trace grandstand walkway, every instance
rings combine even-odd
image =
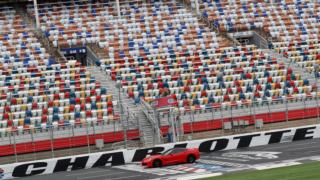
[[[236,38],[229,37],[227,33],[220,33],[218,29],[215,27],[214,27],[213,23],[208,20],[208,19],[201,16],[202,15],[197,15],[196,9],[193,7],[192,7],[191,3],[187,3],[183,0],[179,0],[176,2],[180,2],[181,5],[195,16],[199,21],[203,23],[208,27],[210,28],[210,30],[217,33],[217,36],[222,38],[222,41],[220,42],[219,43],[221,47],[228,46],[241,45]]]
[[[113,96],[117,101],[122,103],[122,106],[126,115],[130,112],[133,112],[134,116],[137,119],[128,118],[125,121],[124,126],[128,129],[129,127],[136,126],[141,126],[137,128],[139,128],[141,133],[141,141],[143,142],[144,146],[153,146],[154,144],[154,138],[153,134],[154,134],[152,126],[144,113],[142,109],[143,107],[139,105],[135,105],[132,99],[131,99],[125,94],[115,87],[117,87],[116,82],[112,81],[110,77],[106,75],[106,73],[105,72],[101,72],[102,70],[95,66],[91,66],[93,67],[88,67],[88,71],[100,82],[103,87],[106,87],[110,94],[114,95]]]
[[[26,24],[30,30],[32,30],[34,34],[41,44],[47,51],[50,55],[52,58],[53,56],[57,63],[65,63],[67,60],[64,56],[57,48],[53,47],[48,38],[46,38],[44,34],[40,31],[42,30],[36,28],[36,26],[34,18],[29,16],[27,12],[27,11],[20,6],[15,6],[15,9],[17,13],[21,16]]]

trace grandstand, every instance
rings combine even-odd
[[[1,5],[0,18],[0,91],[1,95],[0,112],[0,156],[5,156],[87,146],[89,153],[98,138],[105,142],[127,147],[130,141],[141,141],[145,147],[165,142],[165,137],[170,128],[179,129],[175,140],[181,140],[184,134],[226,128],[228,123],[233,127],[256,125],[258,121],[263,124],[315,118],[319,118],[317,77],[319,72],[320,46],[318,41],[319,11],[319,3],[307,0],[281,1],[231,0],[227,1],[195,0],[181,1],[177,0],[117,1],[91,0],[53,1],[39,1],[35,10],[35,4],[29,3]],[[173,104],[158,110],[155,104],[160,98],[173,98]],[[233,37],[236,33],[250,34],[250,41]]]

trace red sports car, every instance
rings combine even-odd
[[[174,149],[170,149],[158,155],[153,155],[149,157],[143,159],[141,163],[142,165],[150,168],[153,167],[159,167],[163,166],[176,164],[183,163],[193,163],[198,159],[200,158],[200,154],[198,148],[172,148]]]

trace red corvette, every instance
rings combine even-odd
[[[162,154],[157,155],[153,155],[142,160],[141,164],[144,166],[151,168],[152,167],[160,167],[164,166],[169,165],[184,163],[193,163],[198,159],[200,158],[200,154],[198,148],[174,148],[163,152]]]

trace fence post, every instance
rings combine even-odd
[[[269,116],[269,118],[272,114],[270,109],[270,105],[268,101],[266,100],[268,108]],[[273,123],[273,120],[272,121]]]
[[[191,109],[189,113],[190,117],[190,127],[192,139],[193,139],[193,132],[194,134],[193,129],[193,121],[192,117],[192,113]]]
[[[251,120],[253,115],[252,112],[252,107],[249,103],[248,105],[250,114],[250,118]]]
[[[37,153],[35,151],[35,146],[33,133],[33,129],[29,128],[31,129],[29,129],[31,138],[32,145],[32,149],[34,153],[33,154],[34,157]],[[34,158],[33,157],[33,159],[34,159]]]
[[[316,101],[317,107],[316,105],[317,109],[317,119],[319,122],[319,110],[318,95],[318,76],[317,78],[318,75],[318,69],[316,69],[316,73],[317,75],[315,76],[316,88]]]
[[[213,121],[214,119],[214,109],[215,108],[211,107],[212,119]]]
[[[16,146],[16,142],[15,135],[16,131],[12,131],[11,130],[11,134],[13,132],[13,143],[14,149],[15,161],[17,164],[18,160]]]
[[[230,104],[231,112],[231,120],[233,120],[233,106],[234,105]]]
[[[138,118],[136,114],[134,112],[133,117],[135,119],[136,119],[139,130],[139,139],[141,144],[139,146],[140,148],[142,144],[143,145],[145,142],[144,143],[143,133],[139,118]]]
[[[254,123],[253,121],[254,124],[255,130],[256,132],[256,124],[255,126],[256,120],[256,115],[255,104],[257,104],[256,101],[253,101],[253,103],[251,103],[251,109],[253,106],[253,117]]]
[[[53,140],[54,139],[53,134],[53,126],[48,127],[50,128],[49,131],[50,135],[50,139],[51,151],[51,155],[53,159],[55,157],[54,153]]]
[[[87,141],[88,153],[91,153],[90,146],[89,132],[89,126],[88,128],[89,124],[87,120],[86,123],[86,133]]]
[[[129,126],[129,122],[130,116],[129,111],[129,107],[127,107],[127,119],[126,117],[127,130],[128,132]],[[127,132],[126,132],[127,134],[129,133]],[[160,127],[160,126],[159,125],[159,127]]]
[[[124,139],[125,149],[127,149],[127,127],[125,126],[124,119],[124,112],[121,96],[121,82],[117,82],[116,87],[118,90],[118,97],[119,103],[120,115],[120,119],[121,123],[124,136]]]
[[[69,138],[70,140],[70,144],[71,150],[73,148],[74,138],[75,137],[74,132],[74,125],[71,125],[71,138]],[[72,150],[72,154],[75,154],[73,152]]]
[[[286,111],[285,116],[286,114],[285,118],[286,116],[286,121],[288,124],[288,100],[286,97],[285,101],[285,105]]]
[[[304,98],[303,97],[304,110],[304,120],[306,117],[306,103]]]
[[[175,142],[179,141],[178,138],[177,125],[175,121],[175,119],[172,108],[171,107],[169,111],[170,117],[170,121],[172,125],[173,135],[173,142]]]
[[[221,123],[221,126],[222,134],[224,134],[224,118],[222,110],[222,104],[220,107]]]
[[[94,135],[96,134],[95,127],[95,122],[92,121],[91,123],[93,132],[93,136]]]

